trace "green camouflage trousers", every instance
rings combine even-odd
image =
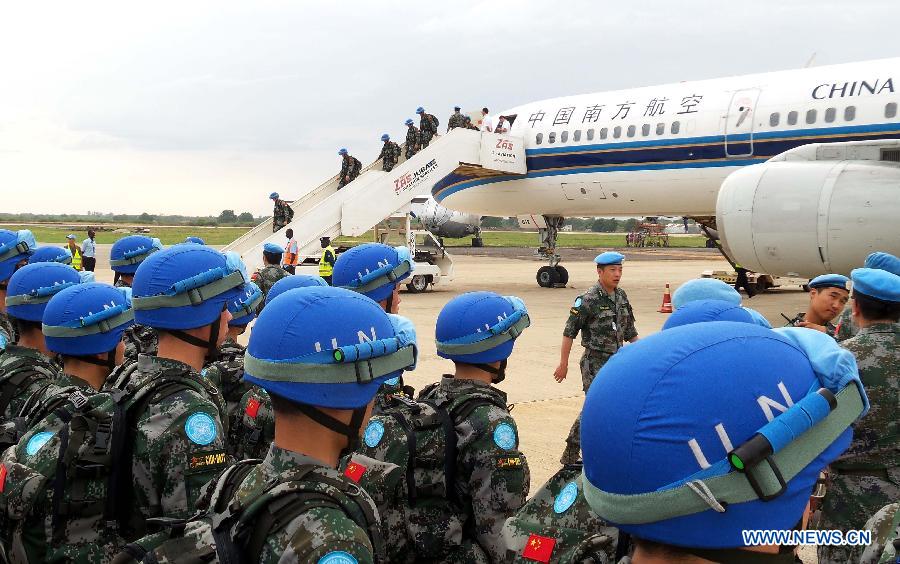
[[[586,393],[598,372],[605,364],[609,359],[611,355],[607,353],[603,353],[586,349],[580,361],[581,374],[583,385],[583,391]],[[562,465],[573,464],[581,459],[580,452],[580,426],[581,414],[579,413],[571,428],[566,440],[566,447],[560,461]]]

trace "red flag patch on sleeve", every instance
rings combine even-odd
[[[556,543],[556,539],[541,536],[532,533],[529,537],[522,554],[523,557],[534,561],[546,563],[550,561],[551,555]]]
[[[0,493],[4,492],[5,486],[5,482],[7,475],[7,469],[5,464],[0,464]]]
[[[248,402],[245,410],[245,414],[252,418],[256,419],[260,406],[260,401],[255,398],[251,398]]]
[[[356,483],[360,482],[359,481],[366,471],[367,467],[357,462],[350,462],[347,466],[344,472],[344,476]]]

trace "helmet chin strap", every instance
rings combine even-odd
[[[295,403],[294,407],[310,419],[336,433],[343,435],[347,438],[347,445],[339,452],[339,458],[345,457],[358,449],[360,442],[360,434],[362,427],[362,423],[368,406],[364,406],[353,410],[350,423],[345,423],[333,417],[313,406],[305,404]]]
[[[470,363],[470,365],[493,375],[491,379],[491,384],[496,384],[502,382],[505,378],[508,359],[504,359],[500,362],[500,366],[496,368],[488,364],[482,363]]]
[[[104,359],[99,358],[95,355],[78,356],[74,357],[81,361],[95,365],[107,368],[110,374],[115,369],[116,365],[116,349],[106,352],[106,358]]]
[[[208,339],[204,340],[181,330],[167,330],[167,332],[182,341],[199,348],[205,348],[207,351],[205,358],[206,362],[213,362],[219,357],[219,350],[217,345],[220,328],[221,316],[209,324],[210,330],[210,334]]]

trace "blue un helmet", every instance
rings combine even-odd
[[[694,323],[717,321],[728,321],[748,323],[755,323],[754,317],[747,309],[729,302],[720,300],[698,300],[687,303],[673,312],[667,319],[662,328],[664,330]]]
[[[340,148],[338,152],[338,154],[342,156],[346,156],[348,154],[348,150],[345,148]]]
[[[403,123],[407,126],[411,126],[415,124],[414,123],[413,119],[409,118]]]
[[[348,437],[347,453],[355,449],[366,410],[382,383],[415,366],[417,354],[413,333],[408,330],[411,323],[403,317],[387,314],[373,301],[357,293],[335,287],[308,287],[288,291],[275,298],[261,313],[252,332],[245,358],[245,380],[293,403],[297,409],[318,423]],[[317,408],[354,410],[350,424],[343,423]]]
[[[34,253],[37,246],[34,236],[30,230],[22,230],[15,232],[4,229],[0,229],[0,282],[8,280],[16,270],[20,262],[27,260]]]
[[[196,236],[188,236],[184,241],[184,243],[190,243],[194,244],[205,245],[205,241],[201,238]],[[277,192],[275,195],[276,199],[277,197]]]
[[[699,278],[687,281],[676,289],[672,296],[673,307],[676,309],[692,301],[703,300],[719,300],[726,301],[735,305],[741,305],[741,296],[733,287],[720,280],[713,278]]]
[[[392,305],[390,302],[396,285],[411,275],[414,265],[410,251],[407,247],[393,247],[379,243],[368,243],[354,247],[338,256],[334,266],[332,282],[334,286],[341,287],[361,293],[377,302],[388,300],[385,309],[390,314]]]
[[[207,348],[207,358],[214,359],[218,354],[219,320],[226,303],[239,297],[244,283],[249,280],[243,263],[237,254],[230,252],[224,254],[207,246],[191,245],[177,245],[154,253],[139,265],[133,280],[133,304],[136,322],[149,327],[165,330],[177,338],[194,346]],[[211,327],[210,339],[206,342],[182,331],[186,329],[200,328],[207,325]]]
[[[278,192],[272,192],[269,197],[270,199],[275,200],[279,199],[280,196]]]
[[[389,134],[386,133],[381,136],[381,141],[386,142],[390,140],[390,138]]]
[[[110,266],[113,271],[122,274],[135,274],[139,264],[152,254],[163,249],[160,239],[152,238],[142,235],[129,235],[118,240],[113,244],[110,253]]]
[[[28,260],[29,263],[50,262],[54,262],[71,265],[72,259],[73,258],[71,252],[66,248],[51,246],[44,246],[36,249],[35,251]]]
[[[753,324],[719,321],[686,325],[657,333],[617,352],[601,370],[587,394],[582,414],[581,441],[584,458],[583,482],[586,500],[597,515],[640,539],[699,549],[716,550],[744,547],[743,529],[791,529],[798,522],[821,470],[847,448],[852,438],[851,424],[866,413],[868,402],[859,379],[855,358],[825,334],[802,329],[779,333]],[[704,558],[720,561],[713,553]]]
[[[418,106],[420,107],[417,107],[416,112],[417,114],[421,114],[425,112],[424,108],[422,106]]]
[[[228,323],[229,326],[238,327],[242,327],[247,325],[255,318],[257,309],[264,297],[259,287],[254,282],[247,282],[242,286],[240,295],[228,302],[226,306],[233,317]]]
[[[322,277],[310,275],[291,275],[279,279],[270,289],[266,295],[265,300],[265,304],[267,305],[278,296],[285,292],[294,289],[308,287],[324,287],[329,285]]]
[[[80,284],[81,280],[78,272],[68,265],[52,262],[44,262],[25,265],[14,273],[9,280],[6,300],[7,312],[11,317],[34,322],[41,322],[44,311],[47,304],[53,296],[66,288]]]
[[[504,379],[508,357],[512,354],[515,339],[531,324],[524,302],[516,296],[501,296],[493,292],[481,291],[462,294],[446,304],[438,316],[436,326],[436,342],[438,356],[460,363],[470,364],[493,375],[492,382],[497,383]],[[499,369],[489,365],[497,361],[501,362]]]
[[[42,328],[47,348],[51,351],[63,355],[81,357],[86,362],[108,367],[111,372],[115,366],[116,356],[115,351],[126,329],[134,324],[134,315],[128,293],[107,284],[89,283],[68,287],[51,298],[45,309],[42,320]],[[104,362],[92,356],[107,353],[107,357]]]

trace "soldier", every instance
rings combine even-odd
[[[416,111],[416,112],[420,117],[419,129],[421,133],[421,137],[420,148],[423,149],[429,145],[433,137],[437,135],[438,131],[439,121],[434,115],[426,113],[423,107],[419,106]]]
[[[129,541],[147,533],[147,519],[157,517],[186,518],[193,514],[201,488],[224,468],[227,462],[220,393],[199,373],[206,362],[214,361],[225,338],[227,323],[232,317],[225,304],[240,298],[247,277],[239,257],[233,253],[223,254],[209,247],[196,245],[177,245],[152,254],[140,264],[134,276],[133,301],[136,322],[156,329],[159,334],[158,356],[140,355],[136,364],[115,373],[107,389],[124,391],[127,396],[143,398],[129,412],[130,427],[125,458],[130,459],[132,476],[124,482],[133,485],[116,504],[123,518],[122,536]],[[139,397],[146,390],[153,392]]]
[[[407,119],[404,124],[408,127],[407,132],[405,145],[406,149],[406,153],[405,155],[407,160],[416,154],[421,148],[421,133],[418,128],[414,125],[414,121],[411,119]]]
[[[580,361],[583,389],[586,393],[597,373],[612,355],[627,342],[635,342],[638,338],[632,309],[624,290],[618,287],[623,269],[624,255],[614,252],[605,252],[594,258],[597,266],[598,283],[576,299],[571,309],[563,334],[560,363],[553,374],[557,382],[562,382],[567,376],[569,356],[576,336],[581,332],[584,352]],[[580,416],[575,421],[566,440],[567,445],[560,460],[563,465],[576,463],[580,458],[579,432]]]
[[[459,127],[465,127],[465,117],[460,112],[461,108],[458,106],[454,106],[454,112],[448,120],[447,129],[448,132],[453,129]]]
[[[272,192],[269,197],[274,202],[273,219],[273,233],[276,232],[285,227],[292,221],[294,215],[294,211],[287,201],[282,200],[277,192]]]
[[[825,274],[812,279],[808,284],[810,296],[810,301],[806,312],[801,312],[789,321],[787,326],[804,327],[824,332],[830,336],[834,336],[836,328],[831,322],[834,318],[838,316],[846,304],[849,298],[849,278],[839,274]]]
[[[390,136],[386,133],[380,137],[384,144],[378,158],[382,160],[382,165],[383,171],[389,172],[396,166],[401,155],[401,151],[400,147],[397,143],[390,141]]]
[[[32,256],[28,259],[28,263],[30,264],[42,262],[55,262],[68,265],[71,265],[72,261],[72,255],[66,248],[51,246],[38,247]]]
[[[472,130],[479,131],[479,129],[476,125],[472,123],[471,117],[467,116],[464,116],[464,128]]]
[[[864,549],[863,553],[859,560],[860,564],[896,563],[900,546],[898,542],[900,538],[900,503],[891,503],[878,511],[866,524],[864,528],[872,533],[872,543]]]
[[[331,245],[331,238],[326,236],[324,237],[320,237],[320,245],[322,249],[318,267],[318,274],[327,284],[331,285],[334,266],[335,265],[337,256],[335,250]]]
[[[5,301],[8,282],[15,271],[27,263],[29,258],[35,251],[37,245],[33,235],[28,229],[15,232],[0,228],[0,353],[8,344],[17,342],[14,328],[7,314]]]
[[[257,316],[262,310],[265,305],[265,297],[268,292],[276,282],[290,275],[281,265],[283,249],[274,243],[265,243],[263,247],[263,267],[252,274],[252,279],[262,292],[263,300],[258,304]]]
[[[632,537],[632,564],[671,562],[694,564],[713,562],[795,562],[794,546],[765,545],[749,547],[744,534],[753,530],[791,530],[802,521],[819,472],[846,449],[852,437],[851,422],[864,414],[868,405],[854,358],[823,333],[796,328],[771,330],[745,323],[711,322],[692,324],[657,333],[614,355],[593,384],[584,405],[582,443],[585,463],[581,486],[594,513]],[[530,552],[533,558],[553,555],[553,538],[543,538]]]
[[[338,190],[350,183],[358,177],[362,168],[361,162],[357,159],[349,154],[347,148],[342,148],[337,152],[342,157],[341,168],[339,175],[339,179]]]
[[[867,256],[864,264],[864,268],[872,268],[885,270],[894,274],[900,276],[900,259],[891,254],[883,252],[874,252]],[[849,303],[842,312],[835,322],[836,328],[834,336],[839,342],[843,341],[852,337],[857,333],[858,329],[853,323],[852,316],[852,308]]]
[[[142,235],[132,235],[121,238],[114,243],[110,251],[110,265],[116,276],[115,286],[122,288],[131,288],[133,283],[134,275],[140,263],[153,253],[163,249],[160,239],[147,237]],[[158,347],[158,334],[153,328],[133,324],[125,331],[125,358],[131,361],[136,361],[139,354],[156,355]]]
[[[852,271],[853,289],[852,309],[854,321],[859,330],[856,336],[843,342],[843,346],[856,356],[860,377],[870,399],[871,409],[868,416],[855,424],[853,439],[849,449],[830,466],[830,481],[822,509],[822,528],[846,530],[861,528],[867,519],[886,504],[900,499],[900,428],[896,416],[900,408],[900,304],[900,277],[884,270],[863,268]],[[822,546],[818,552],[820,564],[855,561],[861,553],[860,547]]]
[[[13,274],[9,280],[5,301],[8,314],[15,324],[18,340],[16,345],[8,344],[0,359],[0,418],[5,424],[19,416],[23,408],[31,397],[50,384],[58,377],[60,368],[53,360],[54,354],[48,350],[41,328],[42,317],[47,304],[52,296],[64,289],[81,284],[78,272],[66,265],[55,263],[38,263],[25,265]]]

